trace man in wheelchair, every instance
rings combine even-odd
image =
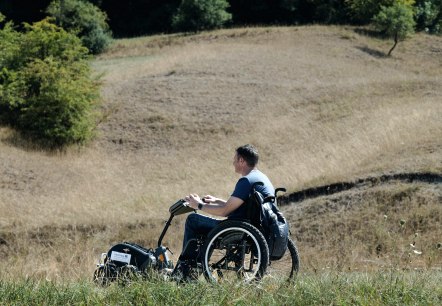
[[[247,208],[244,204],[249,198],[252,191],[252,186],[259,181],[264,184],[256,185],[254,188],[265,197],[271,196],[275,196],[275,189],[267,176],[257,169],[259,157],[257,149],[253,146],[248,144],[237,148],[234,156],[233,163],[236,172],[242,176],[237,182],[234,190],[228,200],[224,200],[210,195],[201,198],[196,194],[191,194],[185,197],[185,199],[190,207],[203,211],[205,213],[215,216],[238,220],[247,218]],[[191,252],[196,249],[192,244],[199,238],[204,237],[215,227],[223,221],[200,214],[192,213],[186,219],[183,243],[183,251],[180,259],[199,256]]]

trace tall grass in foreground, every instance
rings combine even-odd
[[[422,272],[402,273],[391,271],[380,273],[369,274],[359,273],[347,273],[301,274],[295,284],[282,283],[271,280],[249,284],[227,284],[215,285],[203,282],[181,285],[171,282],[156,280],[133,283],[125,287],[114,285],[107,288],[100,288],[87,281],[76,283],[59,284],[45,281],[39,282],[26,280],[11,282],[0,280],[0,304],[27,305],[70,305],[74,304],[89,305],[205,305],[316,305],[320,304],[361,305],[436,305],[442,303],[442,274],[438,272]]]

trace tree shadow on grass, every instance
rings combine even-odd
[[[384,52],[374,49],[370,48],[366,46],[357,46],[356,48],[374,57],[379,58],[388,58],[388,55]]]
[[[6,125],[1,125],[0,123],[0,127],[3,131],[1,136],[0,141],[7,145],[26,151],[37,151],[49,153],[62,153],[66,152],[66,147],[62,146],[55,146],[47,143],[43,141],[36,140],[31,137],[20,132]]]
[[[360,35],[364,35],[369,37],[381,39],[385,39],[385,37],[384,33],[382,33],[371,28],[367,27],[360,27],[354,29],[354,32]],[[379,58],[388,58],[388,56],[385,52],[381,51],[365,46],[357,46],[356,48],[374,57]]]
[[[365,28],[359,27],[361,28],[356,28],[355,27],[354,32],[360,35],[363,35],[371,37],[376,38],[382,39],[385,38],[384,33],[377,31],[374,30],[370,28]]]

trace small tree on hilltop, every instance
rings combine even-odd
[[[394,39],[394,44],[392,48],[387,52],[389,57],[399,41],[403,41],[414,33],[415,22],[413,14],[413,8],[408,4],[403,1],[399,0],[389,7],[382,7],[380,12],[373,19],[374,24],[377,30],[385,34],[386,36]]]
[[[180,31],[195,31],[208,30],[220,27],[232,18],[232,15],[226,12],[226,9],[230,6],[226,0],[182,0],[177,12],[173,18],[172,25],[175,30]]]

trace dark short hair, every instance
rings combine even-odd
[[[237,154],[244,159],[249,167],[254,167],[258,164],[259,156],[257,149],[252,145],[251,144],[247,144],[237,148],[236,151]]]

